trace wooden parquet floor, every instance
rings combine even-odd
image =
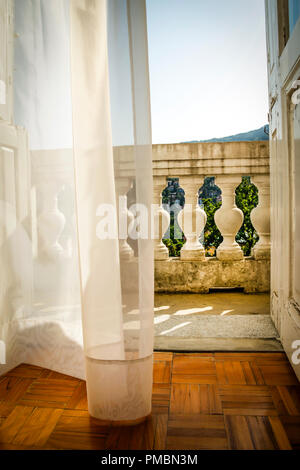
[[[84,381],[31,365],[22,364],[0,378],[0,449],[85,449],[134,450],[207,449],[211,450],[224,449],[300,449],[300,385],[284,353],[192,353],[186,354],[154,353],[153,411],[151,417],[141,424],[129,427],[117,427],[90,417],[87,410],[86,388]]]

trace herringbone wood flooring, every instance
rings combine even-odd
[[[141,424],[130,427],[118,427],[90,417],[87,410],[85,382],[59,373],[34,366],[23,364],[0,378],[0,449],[147,449],[185,449],[300,449],[300,385],[284,353],[217,353],[177,354],[160,352],[154,354],[153,410],[151,417]]]

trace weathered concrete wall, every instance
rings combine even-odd
[[[198,175],[212,176],[230,174],[246,175],[263,174],[269,174],[269,141],[255,141],[253,142],[227,142],[205,143],[169,144],[160,144],[152,146],[153,163],[153,173],[154,177],[164,176],[171,177],[176,177]]]
[[[256,260],[251,257],[246,257],[242,260],[238,261],[221,261],[215,258],[206,258],[205,261],[185,261],[178,258],[170,258],[167,260],[155,260],[155,292],[166,292],[173,293],[177,292],[208,293],[210,288],[218,287],[243,288],[246,293],[270,292],[270,260],[266,259],[260,260]]]
[[[197,178],[205,176],[230,175],[256,175],[269,174],[269,141],[248,141],[246,142],[225,142],[203,143],[156,144],[152,146],[153,174],[154,180],[160,180],[165,181],[169,177],[178,177],[184,180],[185,177],[191,178],[192,177]],[[134,151],[132,146],[114,147],[114,164],[116,176],[120,178],[131,178],[133,174],[133,170],[135,166],[134,155]]]

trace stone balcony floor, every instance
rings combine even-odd
[[[278,335],[270,316],[269,294],[246,294],[239,292],[216,292],[208,294],[155,294],[155,350],[178,351],[275,351],[282,350]]]

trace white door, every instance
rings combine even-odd
[[[282,317],[282,341],[284,348],[299,379],[300,379],[300,104],[291,104],[289,128],[290,142],[289,140],[290,162],[291,210],[290,214],[291,224],[291,236],[290,265],[291,269],[290,294],[289,298],[285,306],[285,311]]]
[[[1,352],[6,348],[6,356],[14,356],[13,351],[8,351],[8,343],[13,348],[13,342],[7,341],[8,325],[11,321],[24,316],[24,311],[30,309],[32,284],[31,265],[30,180],[30,166],[26,130],[13,125],[13,117],[12,75],[13,69],[13,0],[0,0],[0,340]],[[1,354],[0,365],[3,361],[3,354]]]

